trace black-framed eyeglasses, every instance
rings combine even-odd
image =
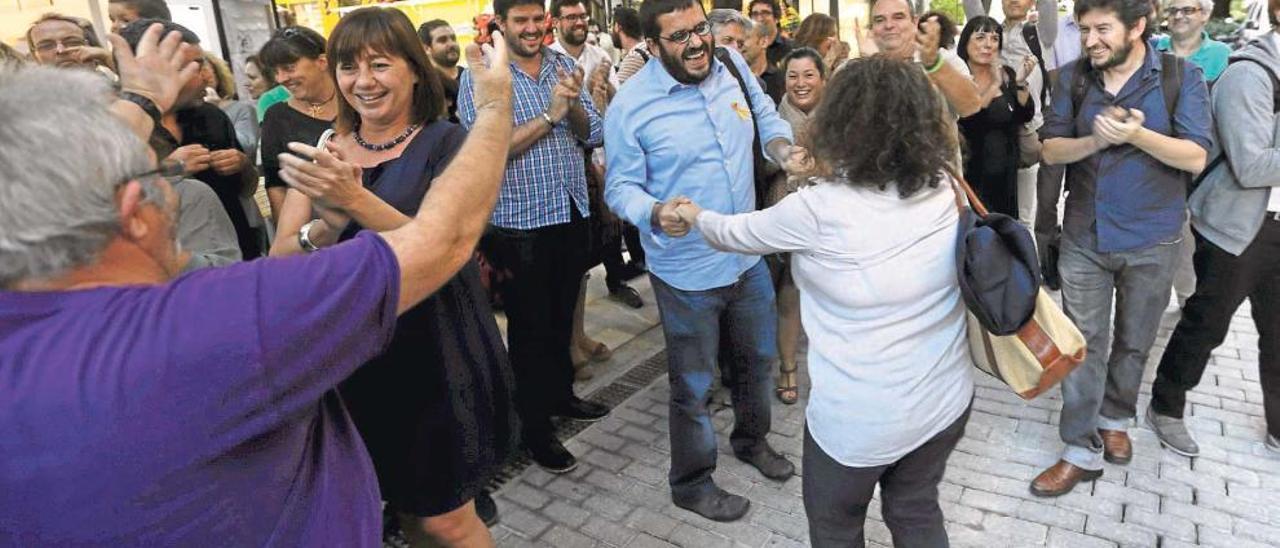
[[[691,40],[694,34],[705,37],[711,34],[711,28],[707,20],[699,23],[689,30],[679,30],[674,32],[667,36],[658,36],[661,38],[675,43],[684,44],[688,44]]]
[[[186,177],[186,170],[184,165],[181,161],[168,159],[161,162],[157,168],[140,173],[128,176],[117,183],[117,187],[132,181],[136,180],[140,181],[157,177],[166,180],[171,186]]]
[[[1175,18],[1180,16],[1189,17],[1197,14],[1203,11],[1201,7],[1194,7],[1168,8],[1166,12],[1170,18]]]

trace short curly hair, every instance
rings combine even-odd
[[[885,188],[892,183],[896,184],[900,197],[907,198],[925,187],[937,187],[944,171],[952,168],[957,156],[957,136],[954,123],[944,116],[945,105],[940,95],[918,64],[876,55],[847,62],[832,77],[810,127],[816,156],[832,174],[845,179],[852,185]]]

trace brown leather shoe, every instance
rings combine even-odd
[[[1104,453],[1104,459],[1108,462],[1115,464],[1128,464],[1132,459],[1133,452],[1130,438],[1125,431],[1119,431],[1100,429],[1098,431],[1103,441]]]
[[[1030,490],[1033,495],[1044,497],[1056,497],[1068,493],[1081,481],[1092,481],[1102,476],[1103,470],[1090,471],[1080,468],[1064,460],[1061,460],[1037,476],[1030,485]]]

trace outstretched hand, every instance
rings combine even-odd
[[[194,60],[198,52],[194,46],[181,42],[181,34],[175,31],[161,37],[164,26],[158,23],[150,26],[143,34],[138,43],[137,51],[133,51],[121,36],[112,34],[108,37],[114,48],[116,69],[120,77],[122,91],[136,93],[152,100],[161,112],[168,112],[173,108],[180,92],[187,82],[198,76],[199,66]]]
[[[512,86],[507,44],[501,32],[494,31],[491,42],[481,45],[473,43],[466,47],[466,55],[468,66],[474,85],[474,104],[477,112],[484,110],[500,110],[509,113],[512,107]]]

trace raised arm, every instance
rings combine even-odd
[[[400,268],[401,284],[397,311],[401,313],[421,301],[450,279],[470,258],[496,202],[506,163],[505,143],[510,141],[512,134],[512,87],[506,42],[500,33],[495,33],[490,61],[487,67],[478,45],[467,46],[467,58],[474,85],[474,100],[475,121],[466,140],[442,175],[437,178],[424,198],[418,214],[404,226],[382,234],[396,255]]]
[[[1037,19],[1036,23],[1037,35],[1043,51],[1047,53],[1056,43],[1058,28],[1058,21],[1059,17],[1057,4],[1057,0],[1037,0]]]

